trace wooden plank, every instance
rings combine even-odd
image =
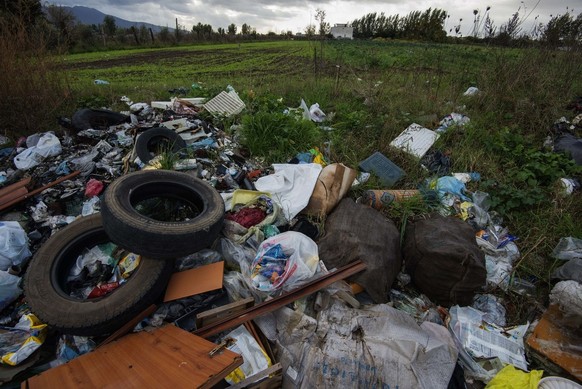
[[[220,319],[224,317],[229,316],[248,308],[253,306],[255,302],[253,297],[250,297],[228,304],[212,309],[202,312],[196,315],[196,325],[198,329],[204,326],[208,326],[216,322]]]
[[[27,194],[28,193],[28,189],[27,188],[23,186],[15,189],[0,196],[0,205],[6,204],[7,203],[19,197],[21,197]]]
[[[194,334],[204,337],[208,337],[237,326],[255,318],[270,312],[315,292],[335,282],[346,278],[366,269],[366,265],[360,259],[335,271],[328,273],[323,276],[308,283],[299,288],[263,302],[234,315],[223,318],[216,323],[196,330]]]
[[[35,189],[30,192],[12,200],[5,204],[0,205],[0,211],[4,210],[12,206],[33,196],[40,193],[45,190],[64,181],[72,178],[80,174],[80,171],[75,171],[68,175],[62,177],[42,187]]]
[[[27,185],[31,182],[31,177],[27,177],[13,184],[7,186],[1,189],[0,190],[0,197],[1,197],[19,188],[23,187]]]
[[[144,331],[126,336],[69,362],[30,378],[27,383],[29,389],[60,388],[68,389],[101,388],[210,388],[243,363],[241,356],[227,349],[221,353],[212,357],[207,354],[217,345],[172,325],[168,325],[150,332]]]

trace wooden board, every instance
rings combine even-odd
[[[569,330],[559,325],[562,315],[557,305],[550,305],[527,340],[527,344],[538,353],[548,358],[549,360],[562,368],[577,379],[582,381],[582,355],[578,350],[582,341],[580,334],[576,335],[573,330]]]
[[[22,384],[22,388],[36,389],[53,388],[65,389],[106,388],[210,388],[243,363],[242,356],[227,349],[212,357],[207,354],[217,345],[172,325],[168,325],[150,332],[144,331],[135,334],[131,334],[62,365],[30,378]]]
[[[170,279],[165,293],[164,302],[166,302],[199,294],[222,288],[223,284],[224,270],[224,261],[220,261],[212,264],[202,266],[192,269],[174,273]]]
[[[255,302],[254,297],[248,297],[248,298],[241,300],[228,304],[212,309],[202,312],[196,315],[196,324],[197,328],[208,326],[216,322],[220,319],[234,314],[242,311],[253,306]]]

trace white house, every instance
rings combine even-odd
[[[335,24],[331,29],[331,33],[335,39],[353,39],[353,27],[348,26],[348,24]]]

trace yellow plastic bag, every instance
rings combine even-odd
[[[28,314],[21,317],[14,329],[0,335],[0,343],[2,343],[2,348],[1,363],[16,366],[26,359],[43,344],[46,336],[46,329],[47,325],[42,323],[34,314]]]
[[[486,385],[485,389],[537,389],[539,381],[541,380],[543,374],[543,370],[533,370],[528,373],[515,368],[513,365],[507,365]]]

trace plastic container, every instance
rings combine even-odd
[[[565,378],[554,376],[551,376],[543,378],[539,381],[538,388],[541,389],[582,389],[582,386],[573,381],[569,380]]]
[[[387,187],[391,187],[406,174],[405,172],[386,157],[379,152],[376,152],[359,164],[360,169],[364,171],[376,174],[383,185]]]

